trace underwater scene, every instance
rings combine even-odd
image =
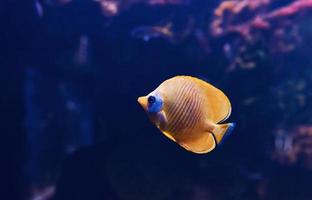
[[[312,200],[312,0],[22,0],[0,0],[0,72],[1,143],[3,158],[0,178],[3,190],[0,199],[7,200],[278,200]]]

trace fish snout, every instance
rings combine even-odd
[[[146,111],[148,106],[147,101],[147,97],[145,96],[141,96],[143,97],[139,97],[137,100],[138,102],[144,109]]]

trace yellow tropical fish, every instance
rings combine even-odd
[[[147,113],[152,122],[161,130],[163,134],[180,145],[187,150],[196,153],[207,153],[213,150],[221,141],[224,135],[230,133],[234,127],[234,123],[218,124],[219,123],[225,121],[231,113],[231,105],[229,100],[223,92],[210,84],[200,79],[188,76],[176,76],[165,81],[157,88],[146,96],[140,97],[137,100]]]

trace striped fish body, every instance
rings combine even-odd
[[[161,130],[170,133],[171,136],[175,138],[176,141],[183,140],[189,136],[194,137],[198,130],[204,128],[206,124],[205,116],[209,115],[208,110],[202,109],[200,108],[204,107],[205,101],[204,103],[205,97],[201,93],[195,82],[189,80],[184,78],[177,78],[175,79],[171,79],[165,82],[158,87],[159,91],[164,97],[164,111],[166,115],[167,122],[164,127],[160,127]]]
[[[231,106],[230,102],[223,92],[202,80],[188,76],[177,76],[163,82],[153,93],[159,94],[163,99],[162,119],[160,124],[159,119],[151,117],[151,119],[156,125],[167,137],[176,142],[184,148],[195,153],[205,153],[209,152],[215,148],[216,144],[220,142],[223,136],[231,126],[231,124],[218,125],[217,123],[226,119],[231,114]]]

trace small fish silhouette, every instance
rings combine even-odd
[[[136,28],[131,31],[131,35],[135,38],[145,40],[143,41],[147,42],[152,39],[157,38],[162,38],[170,40],[172,39],[174,35],[171,29],[172,27],[172,23],[168,23],[167,25],[163,26],[141,26]]]

